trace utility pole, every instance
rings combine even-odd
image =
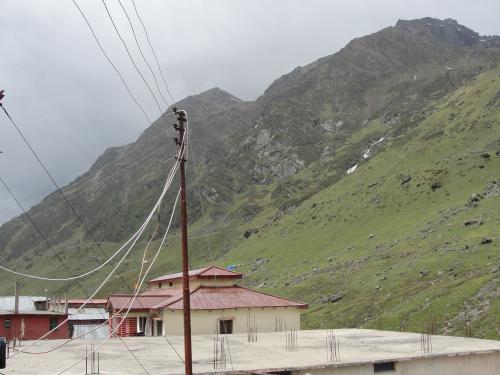
[[[186,154],[185,124],[187,121],[186,116],[184,111],[178,111],[175,106],[173,109],[177,116],[177,122],[173,125],[179,136],[175,140],[176,144],[180,147],[180,163],[179,167],[180,175],[181,221],[182,258],[183,290],[183,303],[184,325],[184,344],[185,354],[184,359],[186,375],[192,375],[192,358],[190,304],[189,271],[188,244],[187,229],[187,214],[186,193],[185,170]]]

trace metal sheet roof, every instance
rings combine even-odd
[[[201,286],[191,291],[190,298],[192,310],[213,310],[220,309],[243,308],[276,307],[288,307],[307,308],[308,305],[292,300],[276,296],[235,285],[234,286],[216,287]],[[180,296],[159,304],[154,307],[156,309],[168,309],[181,310],[183,306],[182,296]]]
[[[46,296],[19,296],[19,311],[36,311],[35,302],[41,302],[46,301]],[[15,296],[6,296],[4,297],[0,297],[0,310],[13,311],[15,307]]]
[[[171,299],[172,296],[166,295],[139,295],[134,301],[131,308],[131,311],[136,310],[148,310],[154,306]],[[127,309],[131,302],[134,295],[125,295],[112,295],[109,297],[107,307],[111,307],[118,310],[122,308]]]
[[[243,274],[235,272],[216,266],[209,266],[206,267],[189,271],[189,277],[208,278],[222,278],[241,279]],[[178,279],[182,278],[182,271],[177,273],[169,274],[161,276],[151,280],[147,283],[152,283],[171,280]]]

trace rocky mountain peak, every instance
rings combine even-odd
[[[214,87],[199,94],[191,97],[198,100],[212,103],[230,101],[236,101],[241,102],[242,100],[228,92],[223,90],[218,87]]]
[[[424,18],[411,20],[398,20],[395,26],[395,28],[415,34],[427,35],[442,42],[454,44],[464,47],[469,47],[474,45],[479,42],[480,37],[479,34],[464,26],[459,24],[456,20],[449,18],[444,20],[428,17]]]

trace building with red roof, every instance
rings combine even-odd
[[[215,266],[189,271],[190,283],[191,321],[193,335],[220,333],[268,332],[295,329],[300,329],[300,317],[302,310],[308,308],[307,304],[250,289],[236,284],[243,278],[243,274]],[[114,294],[109,297],[106,308],[110,315],[117,314],[110,322],[110,330],[117,326],[121,320],[125,319],[116,334],[121,336],[144,335],[148,336],[165,335],[181,335],[183,331],[183,312],[182,273],[173,273],[156,278],[148,281],[148,290],[141,294],[134,300],[132,295],[124,294]],[[124,319],[125,313],[131,304],[130,313]]]

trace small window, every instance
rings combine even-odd
[[[11,319],[4,319],[4,328],[11,328]]]
[[[395,370],[395,362],[382,362],[378,363],[374,363],[374,371],[375,373],[382,372],[394,372]]]
[[[58,323],[57,318],[50,318],[49,323],[49,329],[50,331],[54,329],[58,326]]]
[[[162,287],[162,283],[160,283],[162,282],[158,283],[158,288],[161,288]]]
[[[220,320],[219,323],[219,330],[220,334],[232,334],[233,332],[233,321],[231,320]]]
[[[173,282],[169,282],[169,286],[172,287],[173,286]]]

